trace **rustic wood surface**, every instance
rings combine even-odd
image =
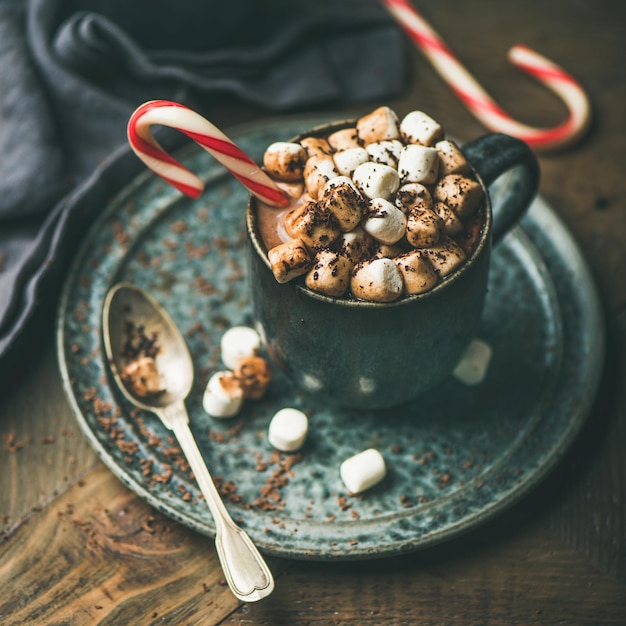
[[[486,526],[448,544],[420,553],[374,562],[329,564],[271,559],[277,581],[275,594],[259,604],[241,605],[226,588],[212,542],[156,512],[126,488],[101,463],[78,428],[63,393],[56,359],[52,319],[45,321],[40,346],[12,378],[1,382],[0,421],[0,623],[4,625],[163,624],[290,624],[626,624],[626,302],[626,70],[626,6],[620,1],[516,0],[463,3],[441,0],[416,3],[472,72],[510,113],[531,124],[548,126],[560,122],[565,111],[557,99],[506,63],[508,47],[523,42],[572,71],[589,91],[594,104],[594,121],[587,139],[570,149],[540,156],[542,171],[541,193],[569,228],[581,247],[596,280],[606,314],[607,355],[600,389],[584,430],[554,472],[525,500]],[[408,92],[388,103],[399,111],[424,108],[443,122],[449,134],[465,139],[484,132],[411,43],[406,44],[412,59]],[[212,119],[221,126],[263,118],[267,113],[232,103],[217,101]],[[366,112],[366,107],[345,113]]]

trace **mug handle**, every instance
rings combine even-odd
[[[462,150],[468,160],[488,187],[504,174],[509,173],[498,187],[495,198],[492,194],[493,216],[493,243],[497,244],[503,237],[518,221],[530,206],[538,190],[540,176],[537,158],[528,145],[521,140],[502,133],[492,133],[481,137],[465,145]]]

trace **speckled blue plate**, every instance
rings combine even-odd
[[[485,382],[470,388],[451,378],[430,394],[395,409],[378,412],[331,410],[300,395],[278,374],[264,400],[247,403],[239,416],[229,421],[213,420],[201,410],[202,392],[210,374],[219,367],[219,339],[228,326],[252,323],[244,267],[246,191],[204,151],[192,146],[179,155],[184,163],[207,180],[206,192],[193,202],[147,172],[122,190],[103,210],[78,254],[64,289],[58,317],[58,352],[65,388],[80,426],[104,462],[128,486],[157,509],[202,533],[212,535],[215,526],[170,434],[154,416],[131,410],[109,377],[101,343],[101,310],[106,291],[119,280],[130,281],[151,292],[167,309],[187,337],[196,368],[195,386],[187,402],[193,430],[205,459],[225,495],[228,508],[265,553],[298,558],[375,558],[426,547],[466,532],[498,514],[528,493],[562,457],[584,422],[597,389],[604,351],[604,333],[596,292],[585,263],[568,232],[547,205],[539,198],[521,224],[494,252],[487,303],[479,336],[492,346],[494,354]],[[349,497],[339,477],[339,464],[346,458],[372,445],[382,451],[390,471],[384,481],[360,497]],[[300,407],[310,415],[310,433],[299,456],[274,453],[265,436],[272,414],[286,406]],[[246,152],[259,159],[268,143],[285,139],[328,118],[273,121],[230,133]]]

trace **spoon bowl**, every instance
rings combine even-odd
[[[127,283],[119,283],[110,289],[104,301],[102,321],[104,348],[113,377],[122,393],[133,405],[157,415],[166,427],[172,430],[186,458],[215,522],[215,545],[229,587],[237,598],[246,602],[257,601],[269,595],[274,589],[273,577],[265,561],[247,534],[232,520],[211,477],[204,459],[192,434],[184,401],[192,388],[194,376],[193,363],[183,335],[165,309],[151,296],[137,286]],[[125,382],[123,374],[126,367],[141,357],[150,357],[154,360],[162,391],[141,396]]]

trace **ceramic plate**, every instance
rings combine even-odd
[[[265,399],[248,402],[233,420],[215,420],[202,412],[202,391],[211,373],[220,368],[219,341],[223,332],[232,325],[252,324],[244,266],[246,191],[203,150],[193,146],[179,155],[185,164],[206,179],[206,191],[198,201],[188,199],[146,171],[107,204],[82,245],[65,286],[58,318],[58,352],[65,388],[80,426],[104,462],[128,486],[157,509],[197,531],[211,536],[215,528],[198,490],[167,430],[150,414],[131,410],[109,377],[101,343],[101,311],[106,292],[116,281],[130,281],[149,291],[166,307],[185,335],[193,355],[197,378],[187,404],[195,437],[232,514],[265,553],[298,558],[330,559],[371,558],[416,550],[459,535],[491,519],[528,493],[560,459],[582,426],[595,395],[603,358],[604,336],[596,292],[585,264],[572,238],[550,208],[539,198],[523,221],[494,251],[487,302],[478,336],[492,346],[493,356],[485,382],[470,388],[451,378],[427,395],[400,407],[379,412],[332,410],[296,392],[278,373]],[[342,460],[371,446],[381,450],[389,470],[383,482],[359,497],[350,496],[340,480],[339,467]],[[274,453],[266,438],[268,424],[275,411],[286,406],[301,408],[310,416],[310,434],[298,455]],[[329,118],[277,120],[230,133],[244,150],[259,160],[267,144],[287,138]]]

